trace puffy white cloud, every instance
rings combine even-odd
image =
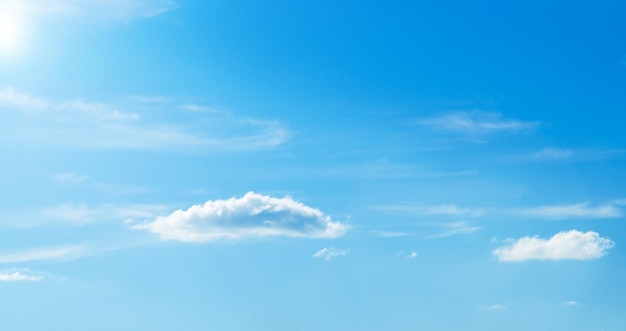
[[[575,230],[558,232],[551,239],[541,239],[536,236],[532,237],[523,237],[519,239],[509,239],[507,245],[496,249],[492,252],[501,261],[510,262],[532,260],[561,260],[565,259],[576,260],[583,260],[596,259],[605,255],[608,250],[614,247],[615,243],[609,239],[600,237],[598,233],[592,231],[582,232]]]
[[[587,203],[579,203],[575,204],[542,206],[519,210],[519,214],[529,216],[557,220],[561,219],[584,218],[591,219],[612,218],[621,217],[622,213],[620,209],[610,204],[607,204],[594,207],[591,206]]]
[[[467,135],[477,136],[500,132],[509,132],[524,131],[533,129],[541,124],[535,121],[531,122],[502,118],[499,113],[476,111],[466,111],[464,112],[454,112],[441,115],[436,117],[418,120],[417,124],[444,131]]]
[[[313,258],[319,258],[323,259],[327,261],[330,261],[337,257],[345,256],[350,253],[349,249],[344,249],[342,250],[331,247],[329,248],[324,248],[320,250],[313,254]]]
[[[38,276],[25,274],[20,271],[13,271],[11,272],[0,272],[0,281],[3,282],[26,281],[39,281],[43,280],[43,276]]]
[[[305,205],[289,197],[277,198],[250,192],[239,198],[232,198],[225,200],[210,200],[201,205],[195,205],[186,210],[178,210],[167,216],[160,216],[153,221],[133,226],[132,229],[144,229],[156,234],[163,240],[174,240],[200,243],[215,240],[225,239],[229,240],[256,237],[282,236],[286,237],[331,238],[342,236],[347,230],[347,225],[339,222],[333,222],[330,217],[319,210]]]

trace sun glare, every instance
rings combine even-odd
[[[19,48],[23,40],[23,36],[24,30],[20,20],[17,15],[11,13],[3,10],[0,7],[0,54],[7,54],[16,52]]]

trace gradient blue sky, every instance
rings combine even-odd
[[[0,321],[6,330],[546,330],[621,331],[626,323],[626,257],[625,253],[626,173],[626,5],[620,1],[576,2],[426,1],[342,1],[28,0],[0,0],[0,297]]]

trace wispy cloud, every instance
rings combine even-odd
[[[376,207],[381,210],[397,212],[405,212],[423,215],[457,216],[478,217],[484,215],[487,209],[483,208],[474,208],[460,207],[455,204],[441,204],[429,205],[405,203],[404,204],[400,204],[381,206]]]
[[[29,274],[24,271],[5,271],[0,273],[0,282],[36,282],[41,281],[45,278],[40,275],[35,275]]]
[[[572,307],[574,306],[578,306],[580,305],[577,301],[569,300],[571,301],[567,301],[563,303],[563,305]]]
[[[385,238],[394,238],[401,237],[414,236],[415,234],[409,232],[399,231],[384,231],[376,230],[374,231],[370,231],[370,233],[378,237]]]
[[[313,258],[318,258],[323,259],[327,261],[330,261],[338,257],[340,257],[348,255],[350,251],[349,249],[338,249],[331,247],[327,248],[323,248],[313,254]]]
[[[177,8],[177,4],[173,1],[169,0],[68,0],[60,1],[38,0],[21,1],[17,0],[4,0],[1,4],[27,17],[35,17],[39,19],[66,20],[70,19],[79,21],[83,23],[91,23],[115,21],[121,21],[126,22],[136,18],[149,18]]]
[[[496,304],[492,305],[484,305],[480,307],[488,311],[501,311],[507,309],[507,308],[505,305],[501,304]]]
[[[492,112],[476,111],[460,111],[443,114],[435,117],[421,119],[416,122],[419,125],[424,126],[443,131],[470,136],[479,136],[502,132],[517,132],[533,130],[541,124],[537,121],[525,121],[503,118],[501,114]]]
[[[106,204],[91,206],[84,203],[76,204],[72,202],[45,209],[39,213],[37,218],[42,222],[49,223],[52,221],[69,224],[80,225],[110,221],[123,221],[130,222],[136,220],[143,220],[156,217],[167,210],[169,206],[157,204],[134,204],[130,205]],[[39,223],[33,223],[29,225],[36,225]]]
[[[535,159],[545,160],[556,159],[564,159],[569,158],[574,155],[574,151],[570,149],[545,148],[531,155]]]
[[[70,246],[53,247],[7,253],[0,254],[0,263],[6,264],[11,263],[17,263],[37,261],[48,260],[70,260],[84,256],[88,250],[86,245],[68,245]]]
[[[471,234],[481,229],[481,226],[474,226],[467,223],[468,222],[460,221],[456,222],[437,224],[444,228],[444,232],[429,236],[433,239],[450,237],[457,235],[464,235]]]
[[[413,251],[409,252],[404,252],[406,251],[402,250],[397,253],[398,256],[411,259],[415,258],[419,255],[417,252]]]
[[[613,205],[607,204],[593,207],[586,203],[576,203],[578,204],[558,205],[553,205],[534,207],[522,209],[516,211],[518,214],[526,216],[552,220],[569,219],[592,219],[615,218],[623,216],[621,210]]]
[[[186,210],[178,210],[167,216],[160,216],[153,221],[133,226],[132,229],[144,229],[156,234],[163,240],[172,240],[200,243],[215,240],[224,239],[228,240],[276,236],[289,237],[322,238],[335,238],[343,235],[349,227],[345,224],[340,222],[333,222],[330,217],[319,210],[305,205],[289,197],[277,198],[250,192],[239,198],[232,198],[225,200],[210,200],[201,205],[195,205]]]
[[[276,121],[234,116],[230,113],[198,115],[183,122],[177,117],[178,124],[158,122],[148,117],[144,118],[139,112],[131,112],[119,109],[134,107],[130,105],[112,105],[104,103],[79,100],[53,101],[28,94],[11,87],[0,88],[0,106],[13,111],[1,113],[0,139],[45,145],[56,145],[89,148],[168,150],[179,150],[187,148],[215,150],[248,150],[273,148],[287,141],[292,133]]]
[[[538,237],[523,237],[519,239],[509,239],[507,245],[494,249],[493,254],[501,261],[508,262],[512,262],[532,260],[583,260],[596,259],[605,255],[610,248],[614,247],[615,243],[609,239],[600,237],[598,233],[592,231],[582,232],[574,230],[557,233],[549,239],[542,239]]]

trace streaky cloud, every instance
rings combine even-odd
[[[350,253],[350,249],[339,249],[332,247],[328,247],[330,248],[323,248],[318,251],[312,255],[313,258],[324,259],[324,260],[329,261],[333,260],[338,257],[346,256]]]
[[[416,124],[438,130],[459,134],[471,136],[479,136],[503,132],[517,132],[535,130],[541,123],[537,121],[525,121],[503,118],[501,114],[493,112],[486,112],[485,111],[464,111],[452,112],[429,118],[425,118],[417,120]]]
[[[69,260],[81,257],[85,255],[88,249],[85,245],[68,245],[70,246],[53,247],[7,253],[0,254],[0,263],[4,264],[51,260]]]
[[[550,220],[573,219],[592,219],[615,218],[621,217],[622,213],[620,209],[611,204],[607,204],[593,207],[586,203],[576,203],[578,204],[551,205],[528,208],[518,210],[517,213],[521,215],[546,219]]]
[[[145,118],[136,112],[123,110],[137,105],[112,105],[107,103],[79,100],[52,101],[32,95],[11,87],[0,88],[0,106],[4,106],[9,112],[3,113],[3,121],[0,125],[0,140],[17,140],[23,143],[79,148],[122,149],[160,150],[180,151],[184,150],[243,151],[273,148],[282,144],[291,138],[292,133],[277,121],[235,116],[229,113],[211,114],[198,114],[192,119],[175,124],[151,121],[149,115]],[[150,105],[138,108],[144,110]]]

